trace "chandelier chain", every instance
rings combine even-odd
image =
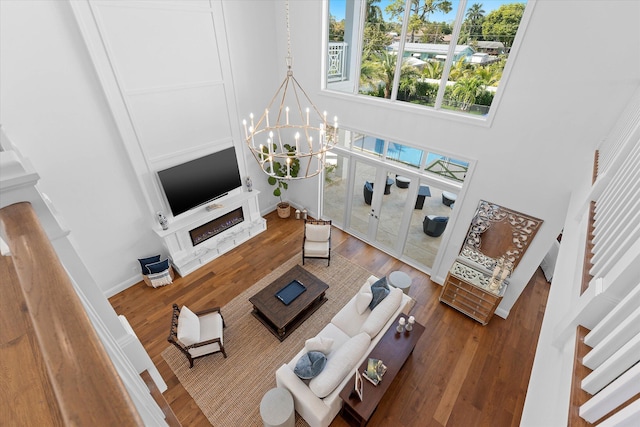
[[[292,65],[291,48],[290,24],[289,17],[289,2],[290,1],[286,0],[285,8],[286,14],[287,39],[287,58],[288,66],[290,69]]]
[[[321,113],[311,100],[308,95],[293,75],[292,68],[290,18],[289,0],[285,0],[285,11],[287,38],[287,70],[285,78],[262,114],[257,118],[251,113],[248,120],[243,120],[245,142],[263,172],[269,176],[269,184],[278,186],[274,192],[277,197],[281,195],[280,188],[287,188],[283,181],[308,178],[318,175],[324,171],[327,159],[327,152],[336,145],[338,138],[338,126],[337,117],[334,117],[333,124],[328,123],[326,111]]]

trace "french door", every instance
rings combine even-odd
[[[423,230],[423,219],[427,215],[449,216],[452,209],[441,202],[441,189],[439,183],[423,175],[403,176],[401,170],[373,159],[368,159],[333,150],[334,165],[329,173],[325,173],[322,218],[332,219],[336,226],[400,259],[426,271],[430,270],[437,254],[441,238],[426,235]]]

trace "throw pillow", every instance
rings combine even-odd
[[[371,341],[370,337],[365,333],[360,333],[350,339],[337,349],[327,362],[327,366],[322,373],[310,381],[309,388],[316,396],[322,399],[330,394],[347,378],[352,378],[353,371],[361,362],[363,357],[367,354]]]
[[[162,286],[167,285],[172,283],[172,279],[169,270],[166,270],[159,273],[149,274],[148,273],[147,277],[151,283],[152,287],[156,288]]]
[[[386,276],[380,279],[371,285],[372,298],[369,304],[369,308],[372,310],[389,294],[390,290],[386,280]]]
[[[366,332],[371,339],[376,336],[383,328],[386,323],[389,322],[392,317],[401,304],[404,295],[401,289],[394,287],[390,292],[389,296],[382,301],[371,313],[360,328],[360,332]]]
[[[164,272],[164,271],[169,269],[169,261],[170,260],[166,259],[165,260],[149,264],[146,265],[147,271],[146,275],[147,274],[159,273]]]
[[[156,255],[158,256],[155,256],[139,259],[138,260],[140,264],[142,274],[144,275],[148,274],[146,267],[147,264],[151,264],[160,261],[161,255]]]
[[[294,369],[294,373],[300,378],[304,380],[311,379],[320,374],[325,367],[327,359],[325,355],[318,351],[311,351],[304,354],[298,361]]]
[[[178,320],[177,335],[178,340],[185,346],[189,346],[200,341],[200,323],[197,315],[185,306],[184,305],[180,311]]]
[[[373,294],[370,289],[368,289],[359,292],[356,296],[356,309],[359,314],[363,314],[370,305],[371,301],[372,303]]]
[[[305,343],[305,350],[308,352],[314,351],[318,351],[326,355],[329,353],[334,342],[334,339],[327,337],[317,336],[307,340]]]

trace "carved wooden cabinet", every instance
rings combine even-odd
[[[474,319],[484,325],[487,324],[493,315],[503,296],[507,286],[507,281],[503,282],[499,288],[493,289],[490,284],[491,278],[491,273],[480,266],[475,266],[457,260],[453,265],[448,274],[442,291],[440,297],[440,301],[452,307]]]

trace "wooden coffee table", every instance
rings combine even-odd
[[[363,378],[363,401],[356,396],[352,398],[351,393],[354,388],[354,377],[347,383],[340,393],[340,397],[343,401],[341,416],[348,421],[353,421],[360,426],[364,426],[373,414],[385,393],[414,349],[417,342],[426,328],[415,322],[412,332],[396,333],[399,317],[408,317],[404,314],[400,314],[358,369],[359,376],[366,368],[369,358],[375,358],[383,361],[388,369],[377,386]]]
[[[252,314],[272,332],[281,342],[323,304],[328,300],[325,296],[328,285],[300,266],[296,265],[273,282],[249,299],[253,306]],[[298,279],[307,289],[287,306],[274,295],[281,289],[293,281]]]

